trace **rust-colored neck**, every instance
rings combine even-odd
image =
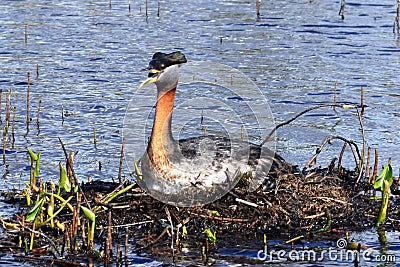
[[[166,167],[169,165],[168,158],[168,153],[172,153],[174,142],[171,129],[172,111],[173,110],[175,94],[176,90],[176,85],[173,88],[166,92],[159,92],[156,107],[153,127],[151,136],[147,151],[150,159],[154,166],[160,168]]]

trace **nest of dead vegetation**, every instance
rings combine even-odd
[[[240,181],[234,189],[217,201],[198,207],[180,208],[164,204],[153,198],[136,185],[129,191],[117,197],[109,204],[98,202],[101,197],[126,185],[96,181],[80,185],[84,198],[92,207],[97,205],[95,240],[95,251],[105,251],[106,246],[115,252],[107,260],[121,259],[121,246],[136,252],[158,253],[171,255],[171,245],[175,246],[173,252],[178,254],[189,249],[197,251],[200,257],[201,251],[208,251],[208,237],[204,235],[207,228],[218,234],[218,244],[231,244],[233,239],[239,238],[243,240],[261,240],[264,233],[270,238],[284,236],[292,237],[303,235],[308,237],[328,232],[361,229],[374,226],[379,208],[379,202],[371,201],[369,193],[373,185],[357,182],[358,172],[346,170],[340,167],[315,168],[306,172],[282,161],[280,165],[274,164],[268,177],[276,181],[274,188],[265,190],[262,184],[256,191],[248,192],[246,181]],[[82,258],[75,258],[78,254],[104,260],[106,253],[89,253],[86,243],[85,217],[77,211],[78,215],[66,210],[56,218],[65,225],[65,229],[42,227],[35,238],[35,247],[42,248],[41,255],[53,255],[49,258],[43,257],[39,258],[62,264],[82,263]],[[21,219],[29,209],[22,198],[8,197],[7,202],[19,202],[21,206],[20,213],[5,222],[18,224],[22,226],[4,234],[3,247],[23,250],[20,246],[22,240],[29,240],[32,226],[25,222],[23,229]],[[388,211],[392,218],[398,218],[399,212],[392,204]],[[71,230],[74,223],[77,215],[82,220],[77,230]],[[399,223],[397,219],[388,221],[393,226]],[[184,242],[186,247],[181,247]]]
[[[27,214],[31,213],[33,207],[26,204],[27,194],[3,193],[4,202],[17,204],[18,212],[11,218],[2,220],[4,230],[0,236],[0,244],[2,249],[13,253],[15,259],[51,262],[52,264],[73,266],[86,264],[96,260],[105,265],[111,262],[129,263],[129,256],[132,251],[137,254],[150,253],[154,257],[172,262],[180,255],[187,260],[193,258],[189,264],[210,263],[210,256],[217,246],[228,247],[240,243],[243,248],[247,244],[252,243],[261,248],[264,235],[269,239],[282,237],[286,238],[310,239],[323,234],[338,234],[342,238],[347,230],[362,230],[375,225],[381,202],[370,199],[377,194],[372,185],[377,172],[377,158],[375,162],[373,174],[363,175],[365,171],[342,169],[340,162],[346,145],[351,147],[356,163],[363,170],[369,170],[370,152],[365,163],[357,147],[352,141],[337,136],[327,138],[307,166],[315,164],[316,157],[325,145],[333,139],[340,139],[345,143],[338,161],[333,160],[331,164],[325,168],[300,169],[279,158],[272,165],[269,176],[257,190],[248,192],[248,180],[242,179],[233,189],[220,199],[205,205],[187,208],[175,207],[154,199],[137,185],[126,181],[122,184],[98,181],[82,184],[76,193],[63,193],[62,198],[66,200],[56,202],[57,215],[55,227],[42,223],[48,219],[50,202],[45,185],[36,190],[36,198],[41,197],[43,203],[34,223],[26,221]],[[400,214],[398,196],[398,179],[395,179],[391,187],[392,196],[387,214],[386,222],[381,227],[398,227],[400,223]],[[89,226],[93,225],[82,206],[89,208],[95,217],[95,227],[93,243],[88,242]],[[73,182],[73,161],[69,159],[60,139],[66,158],[69,179]],[[298,115],[283,124],[279,124],[277,128],[295,119]]]

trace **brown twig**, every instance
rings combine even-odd
[[[342,160],[345,150],[345,149],[347,146],[347,142],[344,142],[342,148],[342,149],[339,156],[338,161],[338,168],[339,172],[341,170],[341,166]]]
[[[278,129],[290,123],[298,118],[303,115],[309,112],[314,110],[323,108],[328,107],[339,107],[344,108],[344,105],[336,104],[323,104],[319,105],[308,108],[305,110],[297,114],[288,120],[277,125],[271,131],[266,137],[260,145],[261,146],[262,146],[267,142],[269,141],[271,137],[276,131]]]
[[[326,144],[330,143],[333,139],[338,139],[343,141],[349,144],[353,154],[357,168],[358,168],[359,164],[358,165],[357,156],[360,161],[361,157],[357,144],[353,141],[340,136],[328,136],[322,143],[319,148],[318,147],[315,154],[314,154],[306,165],[307,167],[311,167],[315,165],[317,156],[318,156]],[[356,151],[353,150],[353,146],[354,147]]]
[[[220,221],[229,222],[243,223],[251,221],[249,219],[237,218],[232,218],[224,217],[209,215],[195,213],[191,212],[190,214],[195,216],[212,220]]]

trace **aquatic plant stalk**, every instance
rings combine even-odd
[[[345,0],[341,0],[340,5],[339,16],[341,16],[342,20],[344,20],[344,16],[345,4]]]
[[[0,126],[2,123],[2,98],[3,92],[1,88],[0,89]]]
[[[391,192],[390,187],[392,185],[393,181],[393,173],[392,168],[390,162],[389,162],[382,171],[380,175],[377,178],[375,183],[374,184],[374,188],[376,189],[380,189],[382,192],[382,200],[376,224],[377,228],[386,218],[388,205],[389,205],[389,200]]]
[[[28,25],[25,24],[24,27],[24,43],[27,44],[28,42],[28,32],[27,34]]]
[[[81,208],[89,222],[91,222],[91,224],[89,224],[88,235],[88,246],[89,250],[93,250],[94,246],[94,237],[96,216],[94,212],[87,208],[83,206],[81,206]]]
[[[17,110],[15,106],[13,109],[13,116],[12,131],[12,149],[14,149],[15,143],[15,128],[16,116],[16,112]]]
[[[27,94],[26,111],[26,125],[27,129],[26,136],[29,132],[29,128],[30,116],[30,92],[31,88],[30,83],[31,82],[30,72],[28,72],[27,77],[28,82],[27,83]]]
[[[118,178],[120,185],[122,181],[121,182],[122,176],[122,170],[124,155],[124,149],[125,143],[126,141],[124,137],[122,140],[122,142],[121,151],[119,165]]]
[[[256,14],[258,20],[260,17],[261,0],[256,0]]]

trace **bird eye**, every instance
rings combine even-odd
[[[165,68],[165,64],[162,64],[160,65],[161,69]]]

